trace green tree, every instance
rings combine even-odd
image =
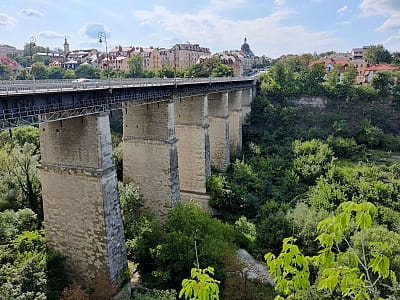
[[[47,69],[43,63],[39,62],[38,62],[32,65],[32,72],[36,80],[37,79],[46,79],[48,78]]]
[[[343,67],[339,64],[335,64],[333,69],[327,74],[326,81],[329,86],[333,87],[337,86],[340,82],[340,69]]]
[[[355,83],[355,81],[357,77],[358,73],[357,69],[351,64],[347,66],[347,69],[345,73],[344,72],[343,84],[350,85],[356,84]]]
[[[71,69],[66,69],[68,70],[65,70],[63,78],[66,79],[75,79],[76,77],[75,71]]]
[[[322,84],[324,81],[325,72],[324,71],[324,64],[322,63],[317,63],[315,64],[314,64],[301,74],[303,82],[304,92],[304,93],[314,95],[312,94],[316,94],[321,93],[322,89]]]
[[[390,52],[381,45],[375,45],[371,46],[366,50],[364,55],[368,62],[368,63],[372,64],[385,63],[391,63],[392,58]]]
[[[130,58],[128,59],[129,73],[129,77],[137,78],[139,77],[143,77],[143,57],[139,54],[135,54]]]
[[[390,95],[393,87],[395,86],[395,79],[392,72],[388,71],[379,71],[375,73],[372,79],[371,86],[377,91],[379,96],[385,97]]]
[[[47,51],[46,47],[41,46],[34,43],[26,43],[24,46],[23,52],[23,56],[30,56],[31,54],[33,55],[39,52],[46,53],[47,53]]]
[[[11,72],[11,70],[10,66],[3,64],[0,63],[0,79],[3,79],[8,78]]]
[[[169,65],[164,65],[160,71],[160,76],[158,77],[162,78],[166,77],[167,78],[174,78],[175,74],[174,68],[173,67]]]
[[[48,68],[48,78],[51,79],[60,79],[64,78],[64,74],[65,70],[63,68],[55,66],[52,66]]]
[[[204,64],[194,64],[187,68],[187,69],[185,72],[185,77],[189,77],[187,78],[194,77],[196,78],[201,77],[208,77],[210,74],[207,70]]]
[[[81,64],[75,71],[76,76],[79,78],[99,78],[99,74],[97,68],[96,70],[93,66],[86,64]]]
[[[318,255],[311,257],[304,256],[294,243],[297,239],[291,238],[284,239],[282,251],[278,257],[269,252],[265,257],[276,284],[276,289],[288,297],[286,298],[278,296],[274,299],[303,299],[301,294],[311,286],[309,263],[313,261],[320,269],[320,275],[316,282],[318,289],[333,292],[337,289],[343,297],[349,297],[355,299],[372,299],[377,300],[385,294],[378,287],[378,283],[387,278],[392,282],[396,282],[396,275],[390,268],[390,261],[386,253],[391,251],[388,245],[380,241],[365,241],[365,232],[372,227],[372,217],[376,212],[376,208],[372,203],[366,202],[357,203],[353,202],[344,202],[339,207],[337,216],[327,218],[321,221],[317,228],[320,234],[317,238],[321,248]],[[362,241],[360,252],[355,251],[354,246],[349,238],[348,234],[354,235],[359,233]]]
[[[28,80],[32,79],[32,74],[25,69],[22,69],[17,73],[16,78],[18,80]]]
[[[233,68],[223,64],[221,62],[217,62],[219,63],[214,64],[213,67],[211,74],[212,77],[225,77],[234,76],[234,73]]]
[[[400,52],[393,52],[392,54],[392,58],[391,62],[396,65],[399,66],[400,64]]]
[[[367,120],[363,120],[360,125],[356,134],[356,138],[358,142],[366,145],[369,147],[374,148],[378,147],[381,143],[383,139],[384,135],[383,131],[378,127],[371,124],[371,121]]]
[[[196,204],[191,203],[186,205],[179,205],[170,212],[166,221],[166,235],[164,240],[151,250],[155,258],[156,268],[152,273],[152,282],[160,282],[161,286],[176,288],[180,287],[182,281],[194,265],[211,265],[215,266],[216,274],[216,279],[223,280],[226,276],[226,272],[224,266],[224,257],[228,254],[232,254],[235,250],[233,243],[235,239],[235,232],[231,226],[213,218]],[[196,258],[195,241],[197,243],[198,263]]]
[[[219,285],[220,281],[214,279],[210,276],[214,275],[214,268],[210,267],[204,269],[194,268],[191,269],[191,279],[184,279],[182,282],[182,288],[179,294],[179,298],[185,297],[183,298],[190,300],[219,300]]]
[[[309,184],[313,184],[318,177],[324,174],[329,168],[333,160],[333,152],[328,145],[317,139],[312,139],[314,140],[302,142],[296,139],[293,143],[293,150],[295,157],[293,161],[293,166],[294,170],[300,177],[303,181]]]
[[[27,143],[23,146],[13,145],[0,152],[0,160],[3,166],[1,170],[3,182],[2,183],[14,190],[13,196],[16,198],[10,200],[19,203],[20,207],[30,207],[35,213],[39,215],[41,219],[43,218],[40,181],[38,171],[36,167],[38,165],[39,155],[35,153],[36,149],[32,144]]]
[[[36,55],[33,56],[33,61],[36,63],[41,62],[39,63],[43,63],[46,67],[47,66],[50,64],[51,60],[52,59],[48,56]]]

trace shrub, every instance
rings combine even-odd
[[[133,291],[131,299],[138,300],[176,300],[176,296],[177,294],[175,290],[159,290],[155,289],[151,290],[145,289],[138,289]]]
[[[365,152],[366,150],[364,145],[358,145],[354,138],[350,138],[336,137],[330,135],[326,141],[331,149],[334,151],[335,157],[342,158],[346,158],[354,160],[359,160],[365,156]]]
[[[230,191],[227,185],[226,177],[222,175],[218,174],[212,174],[210,178],[208,179],[207,184],[207,191],[210,193],[211,197],[210,202],[209,202],[212,207],[219,208],[227,208]]]
[[[226,277],[223,258],[226,252],[234,251],[234,243],[235,233],[232,226],[225,224],[218,220],[212,218],[210,214],[204,211],[196,204],[191,203],[184,205],[178,205],[175,209],[171,210],[166,221],[166,235],[165,240],[152,250],[157,267],[152,273],[153,280],[159,280],[160,286],[170,287],[178,289],[183,279],[187,277],[190,273],[191,268],[196,265],[196,247],[200,267],[205,266],[215,266],[216,272],[215,276],[217,280],[222,280]]]

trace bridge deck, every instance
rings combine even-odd
[[[174,97],[185,97],[202,94],[254,87],[254,77],[225,77],[221,78],[160,79],[155,78],[118,79],[102,80],[93,80],[86,82],[74,82],[70,80],[46,80],[24,81],[0,81],[0,131],[11,128],[22,126],[92,114],[98,112],[119,109],[126,106],[139,105],[170,100]]]

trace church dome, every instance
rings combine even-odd
[[[249,44],[247,43],[247,39],[245,36],[244,41],[244,42],[241,47],[241,51],[246,55],[250,56],[254,56],[254,54],[250,48]]]

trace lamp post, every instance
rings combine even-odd
[[[101,44],[104,40],[106,53],[107,65],[107,75],[109,87],[110,85],[110,76],[109,63],[108,46],[106,37],[106,33],[104,32],[100,32],[98,33],[99,41]]]
[[[174,83],[175,87],[177,86],[176,77],[176,55],[177,45],[175,45],[174,50]]]
[[[30,49],[30,65],[31,73],[34,81],[35,79],[33,69],[32,64],[33,66],[33,47],[35,47],[36,46],[35,41],[36,43],[36,38],[35,36],[31,36],[30,41],[29,47]]]

